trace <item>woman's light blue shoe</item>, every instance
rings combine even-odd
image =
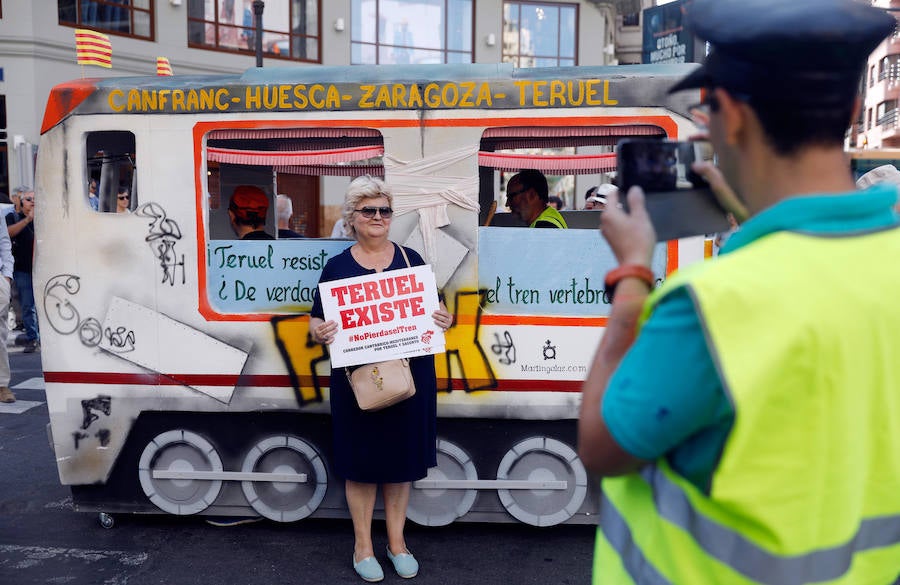
[[[387,548],[387,555],[398,575],[403,578],[412,578],[417,575],[419,568],[419,564],[413,555],[407,551],[396,555],[392,554],[389,545]]]
[[[382,568],[374,556],[365,557],[361,562],[356,562],[354,553],[352,557],[353,563],[353,567],[357,574],[364,580],[368,582],[378,582],[384,580],[384,574]]]

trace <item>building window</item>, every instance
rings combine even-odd
[[[622,27],[635,27],[640,26],[640,12],[633,12],[622,15]]]
[[[900,77],[900,55],[888,55],[879,61],[878,77],[878,81],[884,81],[886,78],[890,84],[895,83]]]
[[[876,111],[876,122],[877,126],[881,127],[883,131],[893,129],[897,127],[898,117],[898,100],[888,100],[878,104]]]
[[[279,2],[266,2],[263,13],[262,46],[266,56],[300,61],[321,62],[320,49],[321,36],[319,0],[283,0]],[[190,47],[256,53],[256,29],[251,0],[188,0],[188,43]]]
[[[131,36],[153,40],[153,32],[154,10],[153,4],[154,0],[58,0],[58,15],[60,24],[71,26],[87,27],[98,31]]]
[[[473,59],[473,40],[474,0],[352,0],[351,11],[351,64],[419,64],[442,63],[471,63]]]
[[[572,66],[577,65],[577,58],[578,4],[547,4],[532,2],[503,2],[503,62],[513,63],[517,67],[539,67]]]

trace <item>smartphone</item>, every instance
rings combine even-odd
[[[624,194],[633,186],[639,186],[644,190],[647,209],[656,232],[658,241],[664,241],[686,237],[728,231],[727,212],[718,202],[705,180],[691,169],[692,162],[700,160],[709,160],[713,157],[710,145],[705,142],[684,142],[656,139],[623,139],[617,144],[617,176],[624,204]]]

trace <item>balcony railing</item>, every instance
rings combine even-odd
[[[889,86],[900,84],[900,58],[895,60],[887,67],[879,70],[877,77],[878,82],[887,80]]]
[[[900,110],[895,108],[886,112],[877,119],[877,124],[883,131],[894,130],[898,128],[898,120],[900,120]]]

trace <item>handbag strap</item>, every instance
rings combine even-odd
[[[411,265],[404,247],[402,245],[398,245],[408,268],[412,266]]]

